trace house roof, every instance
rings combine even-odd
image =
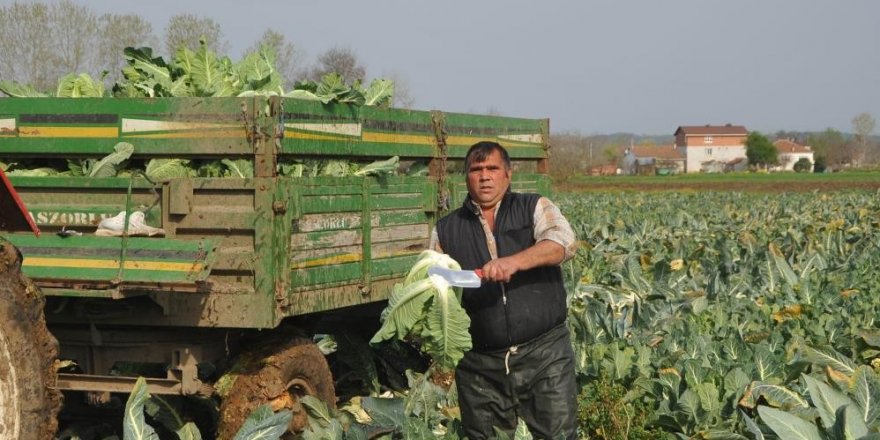
[[[679,126],[673,135],[677,136],[680,132],[688,136],[692,135],[696,136],[713,135],[748,135],[748,131],[743,125],[734,125],[728,124],[719,126],[707,125],[701,126]]]
[[[639,145],[630,147],[628,146],[624,149],[630,149],[633,155],[638,158],[651,158],[671,160],[676,159],[683,159],[686,157],[683,150],[675,148],[674,145]]]
[[[785,153],[812,153],[811,147],[802,145],[787,139],[780,139],[773,142],[773,144],[777,149],[778,153],[782,154]]]

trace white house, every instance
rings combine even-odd
[[[746,161],[746,150],[745,143],[748,133],[744,126],[727,124],[720,126],[679,126],[675,132],[675,149],[682,149],[686,158],[685,169],[686,173],[705,172],[719,172],[735,169],[744,165]]]
[[[812,171],[812,167],[814,163],[814,154],[810,147],[799,144],[787,139],[780,139],[773,142],[773,145],[777,148],[779,165],[778,169],[783,170],[792,171],[796,162],[802,158],[808,159],[811,165],[809,171]]]

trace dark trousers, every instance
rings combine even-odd
[[[495,426],[513,437],[518,417],[525,421],[534,439],[576,439],[577,394],[573,355],[568,327],[562,324],[542,335],[517,347],[515,352],[504,351],[483,353],[473,351],[466,353],[456,369],[456,381],[464,434],[470,440],[480,440],[495,437]]]

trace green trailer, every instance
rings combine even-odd
[[[242,98],[75,99],[27,98],[0,100],[0,162],[43,166],[108,156],[121,141],[135,146],[129,162],[142,165],[153,159],[214,160],[247,160],[253,168],[253,177],[186,177],[152,180],[142,173],[103,177],[10,175],[11,180],[42,233],[39,237],[22,232],[2,233],[23,253],[22,271],[40,287],[46,299],[45,315],[50,330],[60,343],[60,358],[74,361],[78,371],[58,374],[59,389],[88,392],[97,397],[130,390],[136,378],[111,373],[124,364],[149,363],[167,365],[167,376],[147,378],[150,393],[191,395],[215,393],[211,380],[199,365],[230,366],[233,357],[261,350],[290,353],[282,390],[262,391],[269,396],[313,394],[333,403],[334,391],[325,362],[320,374],[303,375],[302,359],[324,360],[308,338],[323,323],[342,325],[366,319],[377,323],[382,302],[428,244],[432,225],[448,209],[460,204],[466,192],[462,176],[451,175],[470,145],[481,140],[495,140],[507,146],[517,167],[513,188],[526,191],[547,191],[548,120],[331,104],[285,98]],[[278,171],[296,161],[339,159],[364,163],[394,156],[404,163],[425,163],[428,171],[425,175],[291,177]],[[122,214],[125,219],[142,212],[148,225],[163,232],[152,236],[102,236],[95,233],[100,221]],[[232,395],[251,393],[242,378],[233,385]],[[244,409],[224,408],[223,418],[233,420]]]

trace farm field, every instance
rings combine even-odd
[[[746,192],[738,191],[559,191],[552,197],[568,217],[582,244],[575,258],[564,265],[570,296],[569,324],[573,331],[578,372],[581,438],[604,439],[854,439],[880,433],[880,329],[875,321],[880,307],[880,202],[876,190],[851,188],[837,191]],[[428,365],[411,352],[394,346],[366,347],[367,335],[339,334],[331,337],[338,349],[327,358],[333,368],[347,365],[344,375],[336,371],[338,406],[332,410],[315,401],[309,402],[310,430],[301,438],[358,439],[382,432],[377,438],[417,438],[460,439],[455,389],[421,373]],[[211,430],[207,426],[202,433],[209,439]],[[520,432],[514,439],[530,438]],[[405,365],[408,372],[390,365]]]
[[[564,266],[570,293],[569,324],[573,331],[580,393],[579,437],[594,439],[856,439],[880,432],[880,330],[877,325],[880,253],[880,202],[873,191],[851,190],[828,192],[752,193],[735,192],[644,192],[614,191],[555,194],[555,198],[582,242],[575,259]],[[406,438],[460,439],[454,391],[417,372],[408,372],[408,387],[396,391],[394,399],[356,398],[366,413],[374,417],[367,428],[337,413],[332,423],[314,432],[335,439],[360,438],[358,432],[391,428]],[[390,356],[373,358],[376,374]],[[314,412],[315,424],[329,413]],[[514,439],[531,438],[519,430]],[[351,400],[338,406],[352,408]]]
[[[880,375],[880,329],[875,321],[880,303],[880,205],[876,191],[851,190],[832,192],[667,192],[597,191],[558,194],[554,196],[583,242],[576,259],[566,267],[570,281],[570,324],[575,333],[579,377],[583,384],[581,423],[583,438],[706,438],[747,439],[779,438],[859,438],[880,431]],[[681,176],[680,182],[698,182],[702,176]],[[645,184],[666,178],[631,180]],[[870,184],[867,177],[854,187]]]
[[[854,189],[875,190],[880,189],[880,170],[872,171],[851,171],[835,173],[739,173],[711,174],[685,174],[669,176],[579,176],[557,184],[558,190],[571,192],[620,190],[629,191],[687,190],[700,191],[706,190],[717,191],[767,192],[788,191],[801,192],[818,190],[825,191]]]

